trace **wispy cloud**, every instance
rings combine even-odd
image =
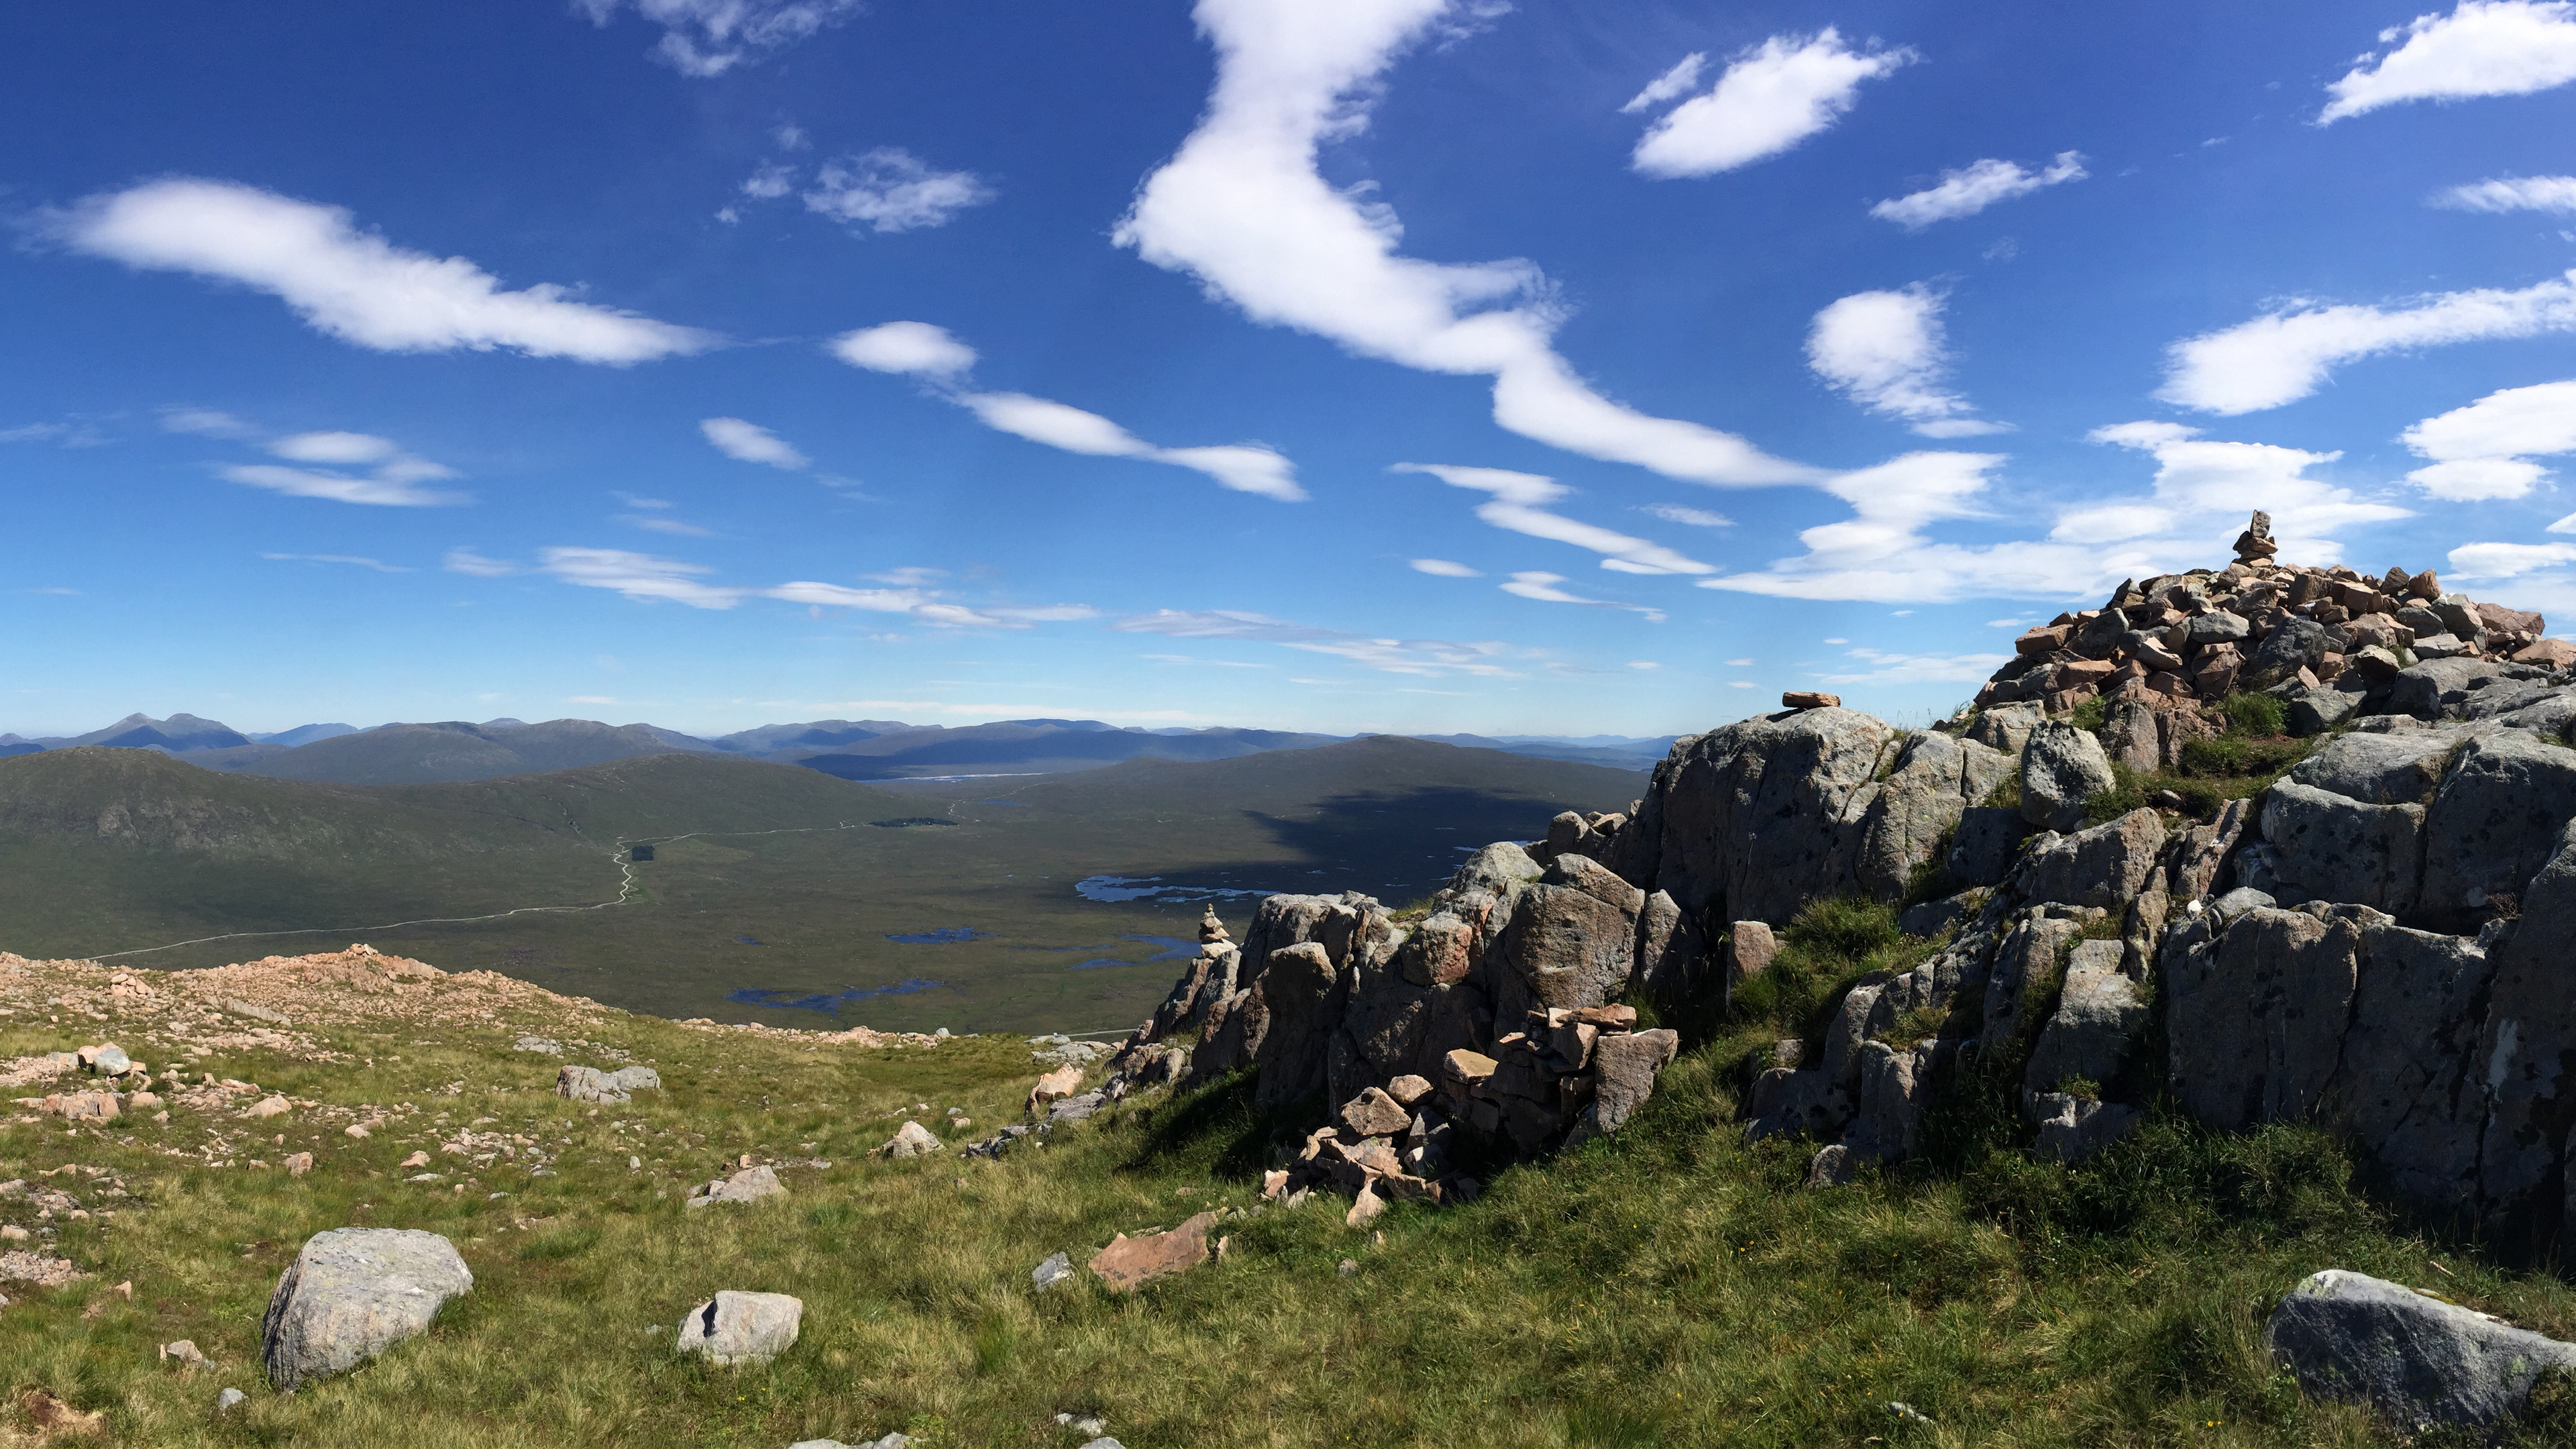
[[[609,307],[569,300],[567,289],[547,283],[512,292],[472,262],[404,249],[356,226],[349,212],[230,182],[172,177],[93,197],[47,219],[50,232],[73,249],[142,269],[179,271],[237,284],[277,296],[307,323],[325,334],[372,351],[401,352],[508,349],[534,356],[623,365],[705,350],[716,343],[714,335]]]
[[[861,329],[835,338],[829,349],[842,360],[863,369],[922,378],[936,395],[971,410],[987,427],[1046,446],[1081,455],[1123,457],[1167,464],[1200,472],[1227,488],[1289,503],[1310,497],[1296,480],[1293,462],[1266,444],[1248,443],[1170,448],[1147,443],[1106,417],[1054,400],[1015,392],[965,391],[965,376],[977,359],[976,352],[940,327],[908,320]]]
[[[765,428],[737,417],[714,417],[701,420],[700,430],[708,442],[729,457],[741,461],[800,471],[809,466],[811,461],[806,455]]]
[[[2428,295],[2392,310],[2372,305],[2321,305],[2296,299],[2257,319],[2179,341],[2167,348],[2167,380],[2156,396],[2200,411],[2231,415],[2273,408],[2308,397],[2343,363],[2395,351],[2484,340],[2519,338],[2576,330],[2576,270],[2520,290],[2480,289]]]
[[[229,465],[217,471],[226,480],[289,495],[373,506],[420,507],[461,505],[472,501],[468,495],[419,485],[457,476],[452,469],[411,454],[389,439],[348,431],[318,431],[271,439],[264,447],[271,455],[305,467],[289,467],[272,464]],[[343,470],[365,468],[363,476]]]
[[[161,428],[169,432],[232,439],[256,438],[260,430],[229,413],[218,410],[183,406],[165,406],[158,410]]]
[[[107,435],[88,422],[71,421],[28,424],[0,430],[0,443],[51,442],[61,447],[76,448],[101,446],[107,442]]]
[[[1400,463],[1390,471],[1428,474],[1451,486],[1492,495],[1491,500],[1475,507],[1476,517],[1495,527],[1568,544],[1605,555],[1600,566],[1614,571],[1641,574],[1712,573],[1711,566],[1654,543],[1549,512],[1542,505],[1570,497],[1574,490],[1544,476],[1507,470],[1454,465]]]
[[[650,514],[618,515],[616,521],[640,529],[674,536],[696,538],[714,538],[723,536],[717,531],[670,517]]]
[[[442,560],[442,566],[448,571],[476,577],[504,577],[520,572],[519,567],[506,561],[489,558],[470,548],[459,547],[449,550]]]
[[[1222,638],[1252,640],[1339,658],[1381,672],[1420,676],[1520,677],[1506,661],[1515,656],[1509,645],[1491,642],[1467,643],[1417,639],[1373,638],[1345,631],[1316,627],[1253,612],[1222,610],[1164,610],[1122,619],[1111,626],[1115,631],[1182,639]]]
[[[1565,576],[1542,571],[1514,572],[1507,582],[1499,586],[1506,593],[1536,601],[1621,609],[1639,613],[1655,624],[1665,622],[1667,617],[1663,611],[1649,607],[1623,604],[1576,595],[1560,587],[1567,581]]]
[[[1715,512],[1682,505],[1660,504],[1639,505],[1639,510],[1664,521],[1695,527],[1718,528],[1733,526],[1733,520]]]
[[[389,565],[371,557],[341,555],[263,552],[259,555],[263,560],[353,566],[390,574],[416,571],[408,567]]]
[[[1662,105],[1694,90],[1704,69],[1707,56],[1702,52],[1693,52],[1650,82],[1633,97],[1619,108],[1622,114],[1636,114]]]
[[[968,171],[937,171],[902,148],[883,148],[827,162],[819,168],[814,187],[802,195],[808,210],[882,234],[942,227],[964,210],[991,202],[997,194],[985,181]]]
[[[2051,164],[2039,170],[2026,169],[2018,163],[1991,158],[1978,160],[1966,167],[1943,172],[1937,185],[1900,197],[1880,201],[1870,208],[1871,215],[1918,231],[1937,222],[1971,216],[2001,202],[2027,195],[2044,188],[2087,178],[2081,154],[2072,150],[2058,153]]]
[[[863,0],[631,0],[632,9],[642,18],[663,27],[664,34],[652,53],[682,74],[700,79],[719,76],[761,55],[792,45],[860,11]],[[606,26],[630,0],[574,0],[574,7],[600,26]]]
[[[1907,655],[1864,647],[1848,649],[1847,656],[1861,663],[1845,671],[1825,673],[1819,676],[1824,682],[1841,684],[1872,683],[1978,682],[1983,680],[2012,656],[2001,654]]]
[[[2396,104],[2421,100],[2452,101],[2471,98],[2533,94],[2576,80],[2576,6],[2561,0],[2464,0],[2448,15],[2429,14],[2379,33],[2379,43],[2397,47],[2383,54],[2365,53],[2348,73],[2327,88],[2332,98],[2317,118],[2320,126]]]
[[[1879,48],[1873,43],[1855,50],[1830,26],[1811,37],[1778,34],[1736,56],[1711,92],[1680,104],[1649,129],[1636,146],[1631,163],[1639,173],[1658,178],[1709,176],[1782,153],[1828,128],[1854,107],[1861,84],[1890,74],[1917,58],[1912,50]]]
[[[2437,192],[2430,200],[2432,205],[2457,210],[2491,213],[2523,211],[2576,214],[2576,176],[2498,177]]]
[[[1411,569],[1432,576],[1455,578],[1474,578],[1483,576],[1481,571],[1459,562],[1434,558],[1417,558],[1409,561]]]
[[[571,585],[612,591],[637,602],[672,602],[707,610],[729,610],[750,599],[765,599],[827,609],[904,615],[920,623],[954,628],[1025,629],[1044,623],[1081,621],[1100,617],[1100,610],[1081,604],[968,606],[946,598],[941,590],[915,586],[862,588],[820,581],[795,581],[768,587],[720,584],[710,566],[625,550],[560,545],[539,550],[538,561],[527,569],[462,548],[449,551],[444,564],[450,571],[488,578],[532,571]],[[898,574],[937,573],[907,570]]]

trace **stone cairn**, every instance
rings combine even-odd
[[[2196,706],[2240,691],[2283,696],[2306,733],[2338,723],[2351,713],[2358,689],[2382,683],[2419,661],[2463,657],[2565,668],[2576,663],[2576,644],[2543,638],[2544,616],[2446,593],[2432,570],[2411,574],[2398,566],[2375,578],[2346,567],[2317,568],[2279,563],[2268,514],[2257,512],[2235,542],[2236,561],[2227,567],[2125,581],[2101,609],[2064,613],[2018,637],[2015,658],[1996,671],[1974,700],[1978,707],[2037,702],[2047,714],[2066,714],[2095,696],[2190,714]]]

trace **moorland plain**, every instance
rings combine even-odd
[[[1203,763],[1135,761],[1070,776],[857,785],[800,767],[667,755],[469,784],[357,788],[219,775],[140,750],[58,750],[0,761],[0,910],[17,951],[175,970],[340,945],[353,938],[462,969],[487,968],[650,1014],[830,1027],[858,1020],[889,1029],[1112,1030],[1134,1025],[1169,986],[1170,966],[1152,961],[1191,932],[1207,894],[1090,900],[1076,884],[1100,876],[1235,891],[1217,904],[1240,929],[1256,891],[1364,889],[1392,902],[1430,893],[1468,849],[1498,838],[1535,838],[1558,809],[1622,809],[1644,783],[1637,773],[1387,737]]]

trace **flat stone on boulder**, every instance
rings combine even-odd
[[[1805,710],[1840,707],[1841,702],[1839,696],[1829,693],[1813,691],[1786,691],[1781,698],[1784,708],[1791,710]]]
[[[341,1228],[323,1231],[308,1239],[277,1283],[263,1321],[263,1361],[273,1386],[289,1392],[309,1380],[341,1372],[426,1329],[445,1301],[472,1288],[473,1277],[451,1242],[438,1234],[408,1229]]]
[[[2368,1404],[2409,1431],[2439,1425],[2484,1427],[2498,1424],[2526,1407],[2533,1384],[2546,1369],[2576,1370],[2576,1344],[2564,1343],[2384,1280],[2331,1268],[2313,1275],[2284,1297],[2267,1324],[2266,1344],[2312,1396]]]
[[[675,1348],[681,1353],[701,1353],[714,1363],[724,1365],[768,1362],[794,1345],[800,1335],[803,1304],[799,1298],[781,1293],[727,1291],[693,1308],[680,1322]]]

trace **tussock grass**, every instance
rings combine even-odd
[[[2430,1287],[2550,1333],[2576,1333],[2576,1293],[2408,1225],[2358,1192],[2352,1162],[2313,1130],[2212,1134],[2159,1107],[2140,1133],[2078,1170],[2028,1160],[2005,1085],[1974,1072],[1949,1085],[1926,1158],[1828,1192],[1801,1187],[1810,1143],[1743,1144],[1737,1124],[1746,1047],[1816,1030],[1853,979],[1919,961],[1937,943],[1901,936],[1886,908],[1828,901],[1791,923],[1780,960],[1668,1069],[1655,1098],[1626,1131],[1551,1160],[1495,1167],[1479,1202],[1445,1210],[1395,1203],[1370,1233],[1348,1229],[1330,1196],[1250,1215],[1260,1171],[1321,1116],[1321,1103],[1265,1113],[1242,1076],[1130,1103],[1001,1161],[865,1159],[912,1107],[951,1143],[1006,1121],[1037,1069],[1018,1038],[964,1038],[925,1052],[819,1048],[791,1037],[711,1034],[612,1013],[584,1034],[658,1065],[667,1090],[593,1112],[548,1093],[556,1061],[504,1049],[547,1017],[507,1011],[480,1031],[338,1035],[351,1063],[298,1063],[250,1052],[199,1067],[341,1104],[408,1102],[546,1145],[559,1176],[476,1168],[468,1191],[405,1182],[394,1164],[426,1135],[406,1127],[357,1143],[297,1115],[273,1126],[320,1162],[313,1174],[188,1164],[159,1150],[204,1140],[205,1120],[0,1128],[0,1177],[80,1163],[108,1168],[144,1201],[62,1230],[61,1247],[95,1276],[0,1309],[0,1388],[40,1387],[110,1416],[114,1443],[159,1445],[780,1446],[812,1436],[859,1442],[899,1428],[934,1446],[1072,1446],[1055,1414],[1098,1415],[1130,1449],[1298,1446],[1973,1445],[2395,1445],[2403,1440],[2356,1409],[2306,1403],[2263,1354],[2260,1327],[2276,1295],[2326,1265]],[[425,1336],[292,1397],[270,1394],[257,1372],[258,1319],[276,1275],[311,1231],[354,1223],[429,1228],[455,1240],[478,1279]],[[1225,1259],[1121,1297],[1081,1280],[1041,1297],[1029,1289],[1032,1266],[1220,1208]],[[714,1370],[671,1353],[679,1315],[719,1288],[794,1292],[807,1303],[802,1342],[768,1367]],[[685,1189],[745,1151],[781,1162],[790,1197],[749,1208],[685,1209]],[[137,1023],[28,1021],[0,1022],[0,1054],[134,1034]],[[154,1363],[154,1344],[187,1336],[223,1367],[191,1376]],[[217,1420],[211,1404],[227,1384],[252,1394],[246,1409]],[[964,1135],[943,1125],[952,1104],[978,1124]]]

